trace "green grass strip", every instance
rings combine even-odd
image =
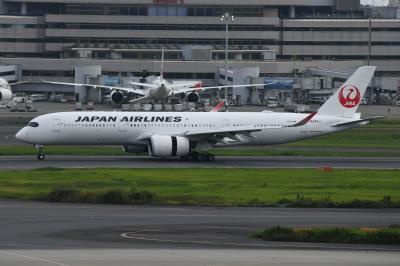
[[[0,171],[0,197],[37,200],[72,202],[148,204],[187,205],[216,206],[281,206],[304,207],[348,207],[373,208],[400,207],[400,170],[333,170],[333,172],[325,172],[318,169],[265,169],[205,169],[201,168],[189,169],[114,169],[110,168],[88,169],[59,169],[48,168],[28,171]],[[114,197],[110,201],[107,197]]]
[[[400,227],[396,226],[392,226],[388,228],[295,228],[276,226],[257,233],[253,237],[262,239],[268,241],[299,242],[339,243],[344,244],[393,244],[397,245],[400,244]]]

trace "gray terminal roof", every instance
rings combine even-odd
[[[222,0],[184,0],[184,5],[206,5],[210,6],[214,5],[219,6],[334,6],[336,0],[245,0],[247,1],[239,0],[228,0],[230,1]],[[157,2],[162,6],[163,1],[147,0],[88,0],[84,1],[80,0],[3,0],[3,2],[24,2],[28,3],[32,2],[43,3],[60,3],[89,4],[125,4],[130,5],[135,4],[142,5],[148,5],[153,4]],[[176,0],[177,4],[181,4],[181,0]],[[170,1],[164,1],[167,2],[172,2]]]

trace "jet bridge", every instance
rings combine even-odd
[[[314,76],[329,77],[335,79],[343,79],[345,80],[349,78],[353,71],[345,72],[338,71],[326,69],[313,68],[309,68],[304,72],[303,77],[307,78],[308,77],[316,77]]]

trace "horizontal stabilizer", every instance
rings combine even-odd
[[[376,117],[372,117],[372,118],[357,120],[348,122],[338,123],[331,126],[333,127],[340,127],[344,126],[359,125],[365,125],[370,123],[370,122],[384,118],[384,116],[378,116]]]

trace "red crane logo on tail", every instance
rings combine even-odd
[[[356,86],[352,85],[347,85],[349,86],[344,86],[340,91],[339,96],[339,100],[342,105],[347,108],[352,108],[357,107],[361,100],[361,94],[359,90]]]

